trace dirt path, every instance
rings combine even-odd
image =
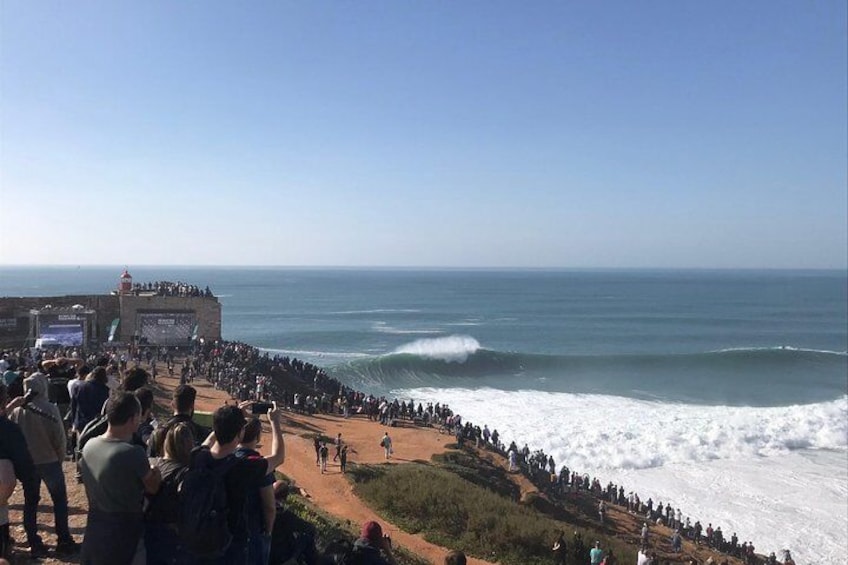
[[[445,451],[445,445],[453,441],[450,436],[440,434],[434,430],[408,427],[386,428],[361,416],[346,419],[339,416],[320,415],[310,416],[284,412],[286,462],[277,469],[293,480],[319,508],[342,520],[347,520],[356,527],[369,520],[376,520],[382,525],[384,532],[390,535],[394,543],[433,563],[441,563],[449,550],[426,541],[420,536],[407,533],[378,514],[356,497],[350,484],[341,473],[338,463],[331,462],[335,449],[330,444],[330,462],[327,473],[322,475],[316,461],[313,440],[303,436],[318,433],[333,439],[340,432],[343,440],[349,447],[348,465],[386,463],[384,452],[379,444],[384,432],[388,431],[393,443],[395,452],[388,464],[401,464],[417,460],[429,461],[434,454]],[[199,390],[195,410],[212,411],[229,399],[226,393],[216,390],[207,383],[198,381],[192,384]],[[179,382],[166,376],[158,379],[158,385],[169,393]],[[267,433],[262,435],[265,443],[260,450],[270,450],[270,439]],[[486,561],[472,558],[467,562],[477,565],[487,565]]]

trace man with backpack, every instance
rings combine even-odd
[[[209,430],[193,421],[197,391],[190,385],[180,385],[173,390],[171,406],[173,410],[173,416],[157,428],[150,438],[148,454],[151,457],[162,457],[162,445],[169,429],[180,423],[186,423],[190,428],[195,441],[195,445],[200,445],[209,434]]]
[[[275,476],[271,471],[262,480],[258,488],[249,491],[246,506],[246,516],[249,534],[248,561],[249,565],[267,565],[276,510],[274,491]],[[256,417],[250,416],[235,455],[240,458],[261,457],[257,449],[261,436],[261,423]]]
[[[228,405],[218,408],[213,415],[213,431],[202,445],[192,453],[189,469],[184,477],[180,493],[181,512],[179,527],[180,536],[188,549],[197,559],[198,565],[244,565],[248,559],[249,530],[246,518],[246,501],[250,492],[261,487],[264,478],[285,460],[285,450],[277,405],[273,402],[273,407],[267,414],[272,433],[272,453],[267,457],[252,455],[237,457],[235,453],[243,437],[247,419],[241,407]]]

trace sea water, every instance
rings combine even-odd
[[[799,563],[844,561],[848,543],[848,285],[844,271],[523,271],[339,270],[144,267],[130,269],[137,282],[168,280],[211,287],[223,304],[223,337],[316,363],[346,383],[370,391],[422,402],[445,402],[469,420],[498,429],[504,440],[541,448],[572,469],[621,485],[657,502],[670,502],[687,516],[754,543],[761,553],[791,548]],[[121,269],[113,268],[0,269],[0,296],[103,293],[115,287]]]

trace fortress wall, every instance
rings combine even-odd
[[[115,295],[72,295],[55,297],[0,297],[0,347],[7,348],[31,345],[30,311],[43,309],[47,305],[63,309],[81,304],[85,309],[95,311],[91,339],[100,344],[107,340],[111,323],[116,317],[121,320],[116,340],[126,343],[131,341],[137,329],[137,314],[144,312],[182,312],[195,314],[198,326],[198,336],[213,340],[221,339],[221,305],[215,297],[178,297]]]
[[[215,297],[177,297],[120,295],[121,322],[119,329],[119,341],[127,342],[131,341],[138,327],[138,315],[142,313],[163,312],[179,312],[192,313],[196,316],[198,327],[198,336],[210,340],[221,339],[221,305]]]

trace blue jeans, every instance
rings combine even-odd
[[[61,462],[57,462],[35,465],[38,474],[34,488],[37,494],[42,480],[46,485],[53,503],[55,525],[55,529],[59,543],[72,541],[68,523],[68,501],[64,475]],[[31,545],[37,537],[37,514],[40,495],[25,497],[24,516],[24,526]]]
[[[256,533],[251,532],[250,538],[248,542],[248,565],[269,565],[271,543],[271,536],[266,534]]]

